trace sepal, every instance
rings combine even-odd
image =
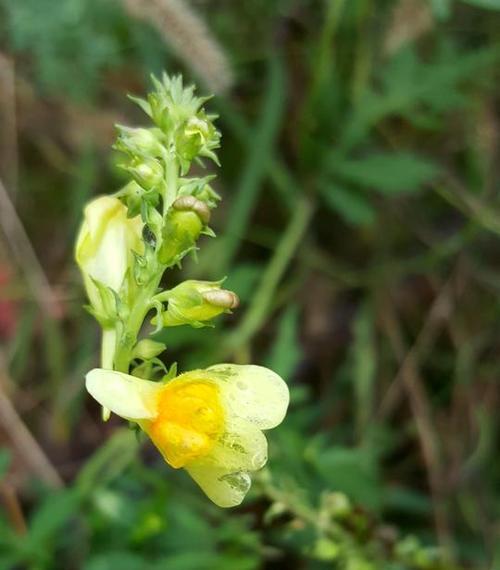
[[[151,339],[141,339],[136,345],[133,350],[132,355],[133,358],[139,358],[144,360],[151,359],[157,356],[163,352],[166,348],[165,344],[161,342],[155,341]]]

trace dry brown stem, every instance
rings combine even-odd
[[[0,179],[0,226],[4,233],[8,243],[18,262],[23,272],[32,295],[46,316],[50,318],[56,317],[58,313],[58,304],[49,282],[41,265],[3,182]]]
[[[26,426],[21,418],[18,414],[13,404],[5,391],[5,386],[11,383],[7,369],[2,355],[0,353],[0,426],[8,436],[13,448],[26,466],[38,477],[47,484],[50,488],[59,488],[63,486],[63,482],[57,471],[48,458],[41,447]]]
[[[432,407],[428,397],[424,382],[419,372],[419,360],[422,354],[422,349],[432,343],[438,331],[450,315],[452,308],[452,296],[453,276],[442,287],[429,312],[426,320],[413,346],[409,349],[405,344],[402,329],[392,304],[387,302],[382,315],[382,323],[399,364],[399,369],[378,411],[378,419],[383,418],[393,411],[401,396],[401,388],[406,393],[413,418],[415,422],[420,447],[428,476],[428,482],[433,502],[434,520],[437,534],[441,545],[450,551],[451,531],[444,500],[446,488],[438,436],[432,416]]]
[[[15,73],[14,64],[12,60],[0,53],[0,176],[3,176],[9,188],[12,197],[15,197],[17,190],[18,168],[17,129],[17,119]]]

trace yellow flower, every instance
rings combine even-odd
[[[76,243],[75,256],[82,272],[88,296],[93,307],[100,313],[104,312],[103,300],[94,280],[119,293],[124,281],[125,276],[131,265],[134,251],[141,254],[144,248],[142,237],[142,223],[140,217],[127,218],[127,208],[116,198],[109,196],[103,196],[95,199],[86,206],[84,213],[84,220]]]
[[[280,377],[269,369],[252,365],[220,364],[207,369],[190,371],[164,384],[148,381],[115,371],[95,369],[86,375],[86,389],[100,404],[123,418],[137,422],[152,440],[168,464],[175,468],[184,468],[214,503],[222,507],[232,507],[240,504],[251,486],[249,473],[263,467],[267,460],[267,441],[262,431],[277,426],[284,418],[289,402],[288,386]]]

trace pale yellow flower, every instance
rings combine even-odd
[[[166,383],[152,382],[114,371],[99,369],[91,370],[86,377],[86,389],[101,405],[124,418],[138,423],[152,440],[168,464],[175,468],[184,468],[214,503],[222,507],[232,507],[241,503],[251,484],[249,473],[262,468],[267,460],[267,441],[262,431],[277,426],[285,416],[289,401],[288,386],[277,374],[266,368],[250,365],[220,364],[207,369],[190,371]]]
[[[103,196],[95,199],[86,206],[84,213],[84,220],[76,243],[75,256],[82,272],[87,293],[92,306],[100,313],[103,309],[103,302],[99,291],[94,282],[94,279],[119,294],[127,272],[132,264],[133,252],[142,253],[144,248],[142,237],[142,222],[139,216],[132,218],[127,218],[127,209],[117,198],[109,196]]]

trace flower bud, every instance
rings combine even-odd
[[[127,171],[131,173],[137,183],[146,190],[151,190],[159,185],[164,178],[164,171],[159,161],[151,158],[135,158],[130,164],[125,167]]]
[[[179,262],[185,254],[193,248],[203,228],[210,218],[210,210],[206,204],[191,196],[185,196],[177,199],[173,204],[170,210],[163,228],[162,243],[159,253],[159,260],[169,266]]]
[[[131,266],[133,258],[133,251],[142,254],[144,248],[141,235],[142,231],[142,223],[139,217],[127,218],[127,209],[116,197],[104,196],[95,199],[88,204],[84,211],[84,220],[76,243],[75,256],[82,273],[88,297],[95,312],[102,315],[109,313],[109,303],[104,300],[100,290],[103,286],[110,289],[119,294],[124,284],[124,280],[128,270]]]
[[[186,324],[197,327],[223,313],[228,313],[239,305],[239,299],[234,292],[226,290],[220,288],[221,282],[213,282],[189,280],[182,283],[170,291],[168,295],[168,306],[166,311],[162,313],[163,326],[176,326]]]
[[[163,147],[159,140],[155,129],[137,128],[133,128],[117,125],[119,132],[119,136],[115,146],[119,150],[135,155],[146,156],[161,156],[163,151]]]
[[[178,155],[182,162],[191,162],[196,156],[201,155],[207,156],[206,152],[219,145],[220,134],[209,119],[205,117],[204,113],[200,112],[195,116],[189,118],[179,133],[176,138],[176,147]]]
[[[177,210],[184,211],[192,211],[196,213],[202,222],[206,225],[209,223],[211,214],[208,205],[196,198],[192,196],[182,196],[177,199],[173,204],[173,208]]]

